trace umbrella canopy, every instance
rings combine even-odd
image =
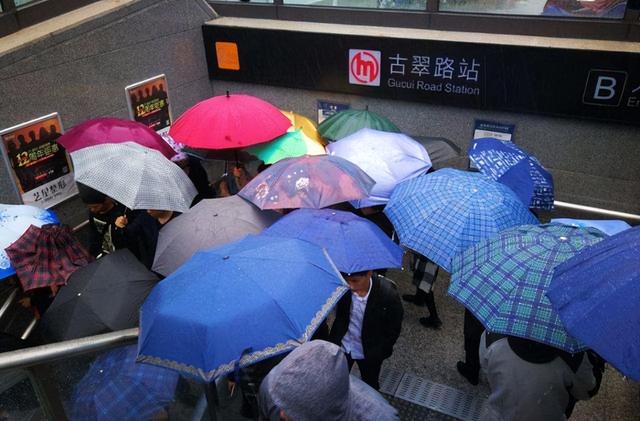
[[[368,110],[362,110],[348,109],[340,111],[326,119],[319,125],[318,130],[323,137],[332,141],[339,140],[352,134],[363,128],[368,128],[383,131],[400,133],[400,129],[385,117]]]
[[[169,222],[160,231],[152,270],[163,275],[167,276],[188,260],[196,251],[236,241],[248,234],[257,234],[277,220],[280,215],[272,211],[262,211],[240,197],[234,195],[229,197],[203,200],[188,211]]]
[[[136,327],[138,323],[138,311],[141,304],[158,280],[157,276],[145,268],[128,249],[122,249],[107,255],[76,271],[70,278],[67,286],[61,288],[42,320],[45,336],[54,341],[73,339],[106,332]]]
[[[513,190],[524,204],[532,208],[552,209],[554,202],[554,192],[553,177],[536,158],[526,153],[512,142],[506,142],[492,138],[481,138],[473,141],[469,150],[469,158],[481,172],[495,180],[506,185]]]
[[[75,180],[107,195],[131,209],[151,209],[183,212],[187,211],[198,192],[191,181],[181,168],[156,151],[131,142],[125,142],[118,144],[105,144],[84,148],[71,154],[74,164]]]
[[[608,238],[580,253],[556,267],[547,295],[565,327],[570,334],[594,350],[621,372],[636,381],[640,381],[640,290],[640,227],[636,227]]]
[[[300,130],[296,130],[283,135],[270,142],[261,144],[247,149],[247,152],[256,156],[266,164],[272,164],[285,158],[296,157],[306,155],[322,155],[326,153],[324,147],[320,143],[309,138]]]
[[[629,224],[621,220],[585,220],[566,218],[551,219],[550,222],[578,227],[592,227],[598,229],[608,235],[615,235],[632,227]]]
[[[292,123],[274,105],[251,95],[228,94],[213,97],[198,103],[181,115],[172,125],[169,132],[173,139],[193,148],[218,149],[241,148],[268,141],[284,134]]]
[[[155,287],[141,308],[141,328],[139,340],[139,361],[165,366],[208,382],[233,371],[236,364],[242,368],[267,358],[289,351],[310,338],[348,288],[346,284],[325,252],[319,246],[300,240],[261,236],[247,236],[242,240],[220,247],[198,252],[186,263]]]
[[[509,227],[525,224],[538,224],[536,219],[509,188],[480,174],[451,169],[442,169],[433,173],[410,179],[399,184],[394,191],[384,211],[394,226],[402,244],[425,256],[449,272],[451,265],[451,258],[483,239],[492,236]]]
[[[587,247],[596,243],[606,237],[604,233],[591,228],[578,228],[554,224],[536,226],[530,225],[511,228],[468,249],[453,259],[451,284],[448,292],[469,310],[489,331],[534,340],[572,353],[584,350],[586,346],[568,334],[545,294],[550,284],[554,268]]]
[[[115,118],[96,118],[84,122],[74,127],[59,137],[56,141],[64,146],[69,153],[73,152],[86,147],[110,143],[134,142],[146,147],[156,150],[163,154],[165,157],[170,158],[177,153],[161,136],[151,129],[144,125],[134,121]]]
[[[369,197],[358,201],[353,205],[358,208],[383,204],[387,203],[395,186],[404,180],[424,174],[431,166],[429,155],[423,146],[406,135],[399,133],[393,133],[364,128],[355,133],[327,146],[328,154],[344,158],[357,165],[376,181]]]
[[[452,141],[446,138],[440,137],[420,136],[412,135],[411,138],[422,144],[427,151],[434,169],[438,169],[448,167],[455,167],[455,165],[450,165],[461,158],[461,149]]]
[[[23,290],[27,291],[32,289],[66,284],[68,279],[75,271],[88,264],[94,259],[74,235],[70,227],[50,224],[39,227],[31,225],[23,235],[10,246],[5,249],[16,271]]]
[[[289,131],[301,130],[306,137],[318,143],[322,143],[321,137],[318,131],[316,124],[310,119],[300,114],[291,111],[287,111],[281,110],[282,114],[286,116],[290,120],[291,124]]]
[[[118,420],[125,421],[150,420],[160,410],[172,402],[179,377],[177,373],[167,369],[144,364],[139,364],[135,362],[137,351],[136,345],[129,345],[99,355],[93,363],[86,374],[75,387],[72,399],[72,406],[70,414],[70,420],[88,420],[105,421]]]
[[[354,164],[340,157],[322,155],[282,159],[253,178],[238,194],[263,209],[308,208],[322,208],[337,203],[364,198],[368,196],[375,181]]]
[[[15,270],[5,250],[8,247],[22,235],[32,225],[39,227],[45,224],[55,224],[59,222],[55,214],[51,211],[41,209],[33,206],[0,204],[0,279],[16,274]]]
[[[350,212],[327,209],[300,209],[290,213],[264,231],[264,235],[293,238],[308,241],[326,249],[339,271],[349,273],[358,272],[368,270],[401,267],[403,254],[402,249],[397,245],[378,227],[373,223]]]

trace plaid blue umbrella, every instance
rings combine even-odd
[[[481,240],[509,227],[525,224],[538,224],[536,219],[509,188],[480,174],[447,168],[402,182],[395,189],[384,211],[394,226],[402,244],[425,256],[446,270],[450,272],[452,257]]]
[[[179,375],[171,370],[159,367],[136,363],[136,345],[132,345],[118,348],[98,356],[83,379],[76,385],[72,399],[73,403],[70,414],[70,420],[99,420],[109,421],[114,420],[125,421],[148,420],[164,407],[172,402]]]
[[[294,239],[250,235],[241,240],[199,252],[154,288],[142,307],[140,314],[139,361],[165,366],[208,382],[216,378],[265,359],[284,353],[309,340],[348,288],[345,282],[323,249],[306,241]]]
[[[623,373],[636,381],[640,381],[640,298],[640,227],[636,227],[610,237],[587,249],[556,267],[547,295],[569,333],[586,344]]]
[[[295,238],[308,241],[326,249],[339,271],[349,273],[368,270],[401,267],[403,254],[402,249],[392,241],[378,226],[366,219],[349,212],[327,209],[299,209],[286,215],[263,232],[264,235],[270,235],[280,237]]]
[[[586,346],[569,335],[545,294],[550,284],[554,268],[587,247],[596,243],[607,236],[600,231],[592,228],[582,228],[553,224],[535,226],[531,225],[511,228],[470,248],[453,259],[451,284],[448,292],[474,314],[489,331],[534,340],[572,353],[583,350]]]
[[[507,142],[492,138],[481,138],[473,141],[469,150],[469,158],[481,172],[495,180],[506,185],[514,191],[524,204],[532,208],[552,209],[554,202],[554,192],[553,177],[534,156],[530,155],[511,142]]]

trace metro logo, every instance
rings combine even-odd
[[[349,83],[352,84],[372,86],[380,86],[380,71],[381,55],[380,51],[369,50],[349,49]]]

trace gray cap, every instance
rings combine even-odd
[[[397,412],[379,393],[356,377],[349,375],[346,358],[339,347],[326,341],[316,340],[301,345],[293,351],[269,373],[261,385],[260,396],[261,400],[272,403],[284,411],[292,421],[378,420],[382,421],[398,419]],[[274,414],[276,408],[269,408],[269,413]]]

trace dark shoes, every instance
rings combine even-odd
[[[440,319],[436,317],[437,318],[431,317],[424,317],[419,319],[420,324],[428,328],[435,329],[439,329],[442,325],[442,323]]]
[[[417,306],[421,307],[426,306],[426,302],[425,301],[422,297],[418,297],[417,295],[413,294],[404,294],[406,295],[402,295],[402,299],[407,302],[412,303]]]
[[[475,369],[471,367],[466,363],[462,361],[458,361],[456,366],[459,373],[468,380],[470,384],[474,385],[478,385],[479,381],[479,370]]]

